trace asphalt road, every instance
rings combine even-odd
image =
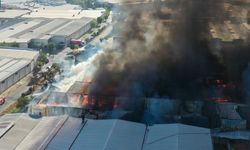
[[[24,78],[8,89],[3,93],[0,95],[6,97],[6,102],[2,105],[0,107],[0,114],[4,111],[10,106],[15,103],[20,96],[30,88],[30,86],[28,86],[29,81],[31,76],[31,74],[28,75]]]

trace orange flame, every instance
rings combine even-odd
[[[87,106],[89,102],[88,101],[88,95],[84,95],[84,98],[82,104],[85,108]]]

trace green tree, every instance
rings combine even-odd
[[[75,49],[75,45],[73,44],[71,44],[70,47],[70,49],[73,49],[71,50]]]
[[[93,22],[92,20],[90,24],[91,28],[95,28],[97,25],[97,24],[96,20],[93,20]]]
[[[16,107],[18,108],[22,108],[27,105],[29,101],[28,97],[25,96],[21,96],[17,101]]]
[[[102,23],[103,19],[102,17],[98,17],[97,20],[98,25],[99,24]]]
[[[103,16],[105,18],[103,19],[108,19],[108,18],[110,14],[110,10],[108,9],[106,9]]]
[[[44,44],[42,42],[39,47],[39,50],[44,50]]]
[[[49,52],[53,52],[53,51],[55,47],[56,46],[52,43],[50,43],[49,42],[48,47]]]

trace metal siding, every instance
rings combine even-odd
[[[5,81],[3,80],[7,79],[10,74],[10,72],[2,71],[0,71],[0,82]]]
[[[0,93],[2,93],[5,89],[5,83],[0,82]]]
[[[14,83],[18,81],[20,78],[20,74],[21,73],[17,72],[13,74],[13,79]]]
[[[20,72],[20,76],[19,80],[23,78],[24,76],[25,78],[26,72],[24,68],[19,71]]]
[[[6,81],[7,81],[7,88],[11,87],[15,82],[13,80],[14,76],[13,78],[13,75],[12,75],[8,77]]]
[[[1,83],[1,87],[0,92],[1,93],[13,85],[18,81],[24,77],[29,73],[31,69],[30,66],[30,62],[26,60],[14,59],[12,59],[12,60],[0,67],[1,72],[0,73],[0,81],[4,81],[4,83]],[[29,65],[28,67],[26,66]]]

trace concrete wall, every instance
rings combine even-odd
[[[91,27],[90,22],[87,24],[79,30],[74,33],[73,34],[68,37],[70,38],[74,38],[72,39],[76,38],[75,39],[79,38],[83,35],[90,30]]]

